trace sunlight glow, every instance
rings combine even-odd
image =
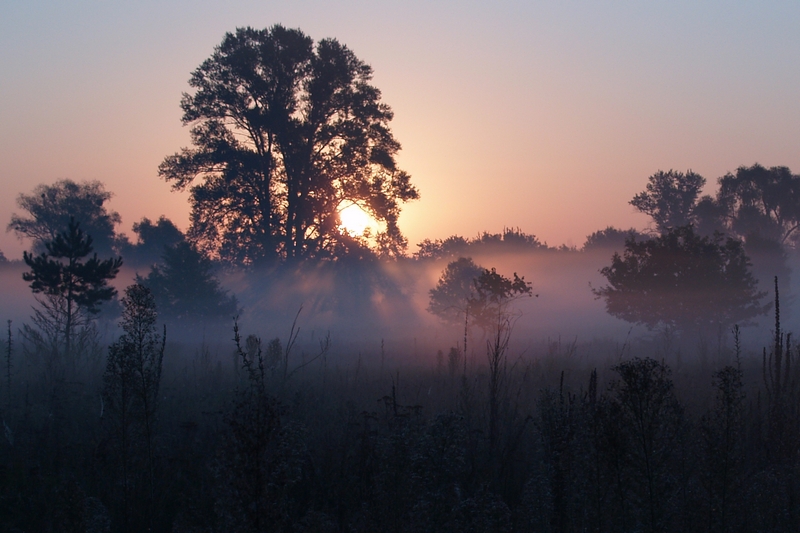
[[[356,203],[347,201],[339,204],[339,215],[341,223],[340,228],[352,235],[362,236],[368,228],[374,229],[376,225],[375,220],[360,206]]]

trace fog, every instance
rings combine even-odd
[[[270,270],[223,269],[216,272],[224,289],[236,296],[239,306],[238,322],[242,331],[266,339],[287,338],[293,325],[300,330],[297,346],[313,352],[320,339],[330,334],[330,352],[346,361],[359,354],[370,359],[380,352],[398,362],[427,364],[436,362],[436,353],[464,343],[464,326],[447,325],[427,310],[431,291],[451,257],[434,260],[402,259],[395,261],[338,262],[284,266]],[[480,267],[493,268],[508,278],[515,272],[532,284],[532,295],[517,298],[509,305],[513,320],[512,347],[518,353],[537,354],[554,343],[585,345],[593,343],[615,346],[654,342],[659,339],[659,332],[615,318],[606,313],[604,300],[597,299],[591,290],[607,283],[599,271],[610,262],[613,249],[582,251],[560,249],[519,250],[507,245],[499,247],[477,247],[470,256]],[[19,261],[6,262],[0,271],[0,319],[13,321],[14,330],[28,321],[36,301],[22,275],[26,266]],[[233,316],[229,319],[200,324],[167,322],[170,340],[206,343],[232,348]],[[770,313],[742,329],[744,345],[762,346],[775,324]],[[791,294],[790,287],[782,287],[782,318],[785,330],[798,329],[797,299]],[[96,318],[109,343],[117,332],[119,305],[112,301]],[[120,294],[138,275],[147,275],[147,269],[124,266],[113,283]],[[484,352],[485,332],[471,326],[468,339],[474,358]],[[769,293],[765,301],[773,299],[772,287],[762,278],[759,288]],[[712,342],[730,344],[728,331],[725,339],[715,338]],[[793,273],[799,269],[790,261]]]
[[[427,310],[430,294],[445,267],[455,256],[437,260],[407,259],[358,263],[345,262],[290,266],[268,271],[221,271],[220,276],[224,287],[237,297],[241,311],[238,320],[242,331],[266,339],[286,339],[294,323],[300,329],[297,346],[309,354],[318,351],[318,341],[330,333],[330,353],[334,360],[350,362],[359,357],[366,362],[391,361],[395,364],[437,365],[437,352],[463,345],[464,325],[448,325]],[[599,270],[610,263],[613,249],[585,251],[558,249],[521,250],[503,247],[475,249],[469,256],[481,267],[494,268],[507,278],[516,273],[532,284],[532,295],[514,299],[509,309],[514,317],[511,347],[516,356],[535,357],[572,346],[585,358],[599,357],[599,362],[622,355],[620,350],[639,348],[639,354],[648,354],[663,342],[662,332],[615,318],[606,312],[604,301],[595,297],[591,289],[603,286],[606,282]],[[769,314],[743,325],[741,342],[755,353],[769,340],[775,317]],[[716,332],[701,340],[691,338],[680,345],[685,357],[694,357],[699,349],[730,352],[732,337],[728,330],[722,333]],[[782,284],[782,322],[785,330],[798,329],[798,316],[789,283]],[[471,325],[468,340],[470,356],[479,366],[485,360],[486,333]],[[771,277],[760,281],[759,288],[767,292],[764,302],[773,301]],[[224,339],[230,339],[230,325],[215,324]]]

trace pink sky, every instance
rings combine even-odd
[[[587,234],[610,225],[643,228],[648,220],[627,204],[654,171],[690,168],[709,179],[709,192],[718,177],[742,164],[785,165],[800,173],[800,32],[800,4],[788,2],[672,2],[663,6],[598,2],[409,2],[137,2],[135,7],[97,0],[78,2],[26,2],[0,8],[0,223],[7,225],[18,194],[61,178],[100,180],[116,195],[108,206],[122,214],[124,233],[143,216],[154,218],[164,214],[186,229],[189,209],[185,195],[172,193],[156,173],[162,159],[188,144],[188,129],[181,126],[179,101],[190,74],[221,40],[224,33],[240,26],[266,27],[278,23],[301,29],[313,38],[336,37],[375,69],[374,82],[396,114],[391,128],[404,147],[398,159],[422,194],[422,199],[406,206],[400,221],[413,253],[419,240],[519,227],[552,244],[581,245]],[[0,249],[11,258],[24,249],[11,233],[0,232]]]

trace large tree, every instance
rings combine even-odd
[[[400,147],[388,127],[393,111],[381,101],[380,91],[370,84],[373,70],[334,38],[315,42],[300,31],[277,25],[267,29],[240,28],[226,35],[212,55],[195,70],[189,82],[195,93],[182,96],[183,124],[190,124],[193,146],[165,159],[158,172],[178,190],[191,189],[192,212],[189,237],[207,251],[227,260],[250,263],[272,258],[335,256],[360,243],[340,228],[338,210],[343,202],[357,204],[383,225],[372,243],[388,254],[401,254],[406,243],[397,225],[399,203],[418,198],[417,190],[411,185],[409,175],[398,168],[394,158]]]
[[[690,225],[675,228],[653,239],[641,241],[630,239],[626,241],[624,255],[614,254],[610,265],[600,271],[609,284],[593,291],[596,296],[605,300],[607,311],[612,315],[630,322],[643,324],[650,328],[664,326],[693,334],[704,329],[715,331],[719,328],[747,321],[766,312],[769,306],[759,303],[766,293],[759,291],[741,242],[730,238],[725,240],[718,234],[714,237],[698,236]]]
[[[51,185],[41,184],[34,188],[31,194],[20,194],[17,199],[18,206],[28,212],[28,217],[13,213],[7,231],[14,231],[20,239],[27,238],[32,240],[36,251],[44,251],[46,243],[53,241],[61,233],[68,230],[69,222],[73,219],[80,224],[82,230],[92,238],[94,251],[102,255],[112,254],[115,242],[115,226],[122,222],[118,212],[108,210],[104,205],[112,196],[100,181],[85,181],[80,183],[64,178]]]

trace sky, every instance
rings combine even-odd
[[[800,2],[640,2],[311,1],[88,1],[52,2],[3,0],[0,9],[0,224],[8,224],[18,195],[60,179],[101,180],[114,195],[108,206],[122,215],[121,231],[132,237],[131,225],[145,216],[154,219],[164,214],[186,230],[190,208],[186,194],[174,192],[156,173],[160,161],[191,143],[178,106],[191,72],[210,55],[226,33],[242,26],[265,28],[278,23],[300,29],[315,40],[334,36],[374,69],[374,83],[395,113],[391,128],[403,147],[397,160],[421,192],[421,200],[405,205],[399,222],[413,252],[421,240],[499,231],[516,226],[552,245],[581,245],[588,234],[608,226],[645,228],[649,221],[627,203],[657,170],[694,170],[708,179],[707,192],[713,192],[717,178],[743,165],[786,166],[800,173]],[[25,246],[11,233],[0,231],[0,251],[17,258]]]

